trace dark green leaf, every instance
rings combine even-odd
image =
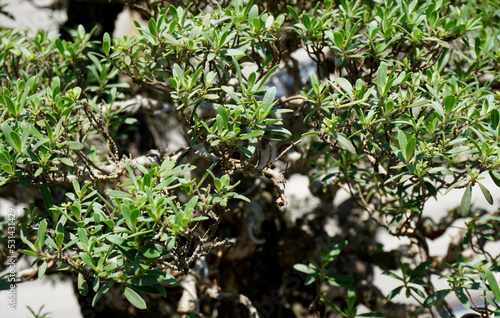
[[[499,286],[495,277],[489,269],[488,268],[485,272],[486,279],[494,296],[497,300],[500,300],[500,290]]]
[[[470,303],[469,299],[465,293],[464,292],[462,288],[459,288],[458,290],[457,288],[455,292],[458,298],[464,307],[464,308],[469,309],[470,309]]]
[[[493,198],[490,192],[485,186],[478,182],[478,186],[479,185],[482,192],[485,198],[491,206],[494,203]]]
[[[500,111],[497,109],[493,109],[491,112],[491,118],[492,126],[495,128],[497,128],[500,120]]]
[[[286,6],[286,7],[294,19],[296,23],[299,23],[299,17],[294,7],[293,7],[289,5]]]
[[[92,307],[94,307],[100,299],[104,293],[106,293],[112,286],[115,282],[116,281],[112,280],[108,282],[104,285],[104,286],[100,288],[94,297],[92,303]]]
[[[440,290],[430,295],[424,302],[424,307],[430,307],[435,304],[443,300],[451,291],[450,289],[446,289],[444,290]]]
[[[151,18],[148,22],[148,26],[150,33],[153,37],[156,37],[157,33],[156,24],[156,22],[154,18]]]
[[[429,260],[418,265],[414,270],[410,272],[409,276],[412,278],[418,277],[421,273],[429,268],[432,263],[433,262]]]
[[[453,109],[456,103],[456,97],[451,95],[445,97],[445,103],[444,101],[445,107],[445,109],[446,113],[450,113]]]
[[[369,312],[371,313],[358,314],[357,317],[372,317],[376,318],[381,317],[387,317],[383,314],[378,312]]]
[[[461,200],[460,209],[460,213],[462,217],[466,217],[468,214],[470,210],[471,205],[472,193],[472,189],[470,183],[466,188]]]
[[[490,170],[489,172],[490,176],[494,182],[499,188],[500,186],[500,172],[499,172],[495,170]]]
[[[145,246],[140,250],[143,255],[147,258],[153,259],[151,258],[157,258],[161,256],[164,251],[164,249],[161,245],[157,244],[149,244]]]
[[[163,281],[163,277],[158,275],[144,275],[142,276],[135,277],[131,279],[130,280],[130,284],[139,286],[152,285],[160,282]]]
[[[309,285],[311,284],[319,278],[319,274],[315,273],[316,274],[308,275],[304,283],[305,285]]]
[[[399,294],[404,286],[400,286],[394,289],[390,292],[389,293],[386,298],[387,298],[388,302],[389,301],[395,297],[395,296]]]
[[[55,43],[56,47],[60,53],[62,55],[63,55],[65,51],[62,41],[59,38],[55,40]]]
[[[78,276],[78,289],[79,293],[83,296],[86,296],[87,294],[89,289],[87,281],[86,281],[81,273],[79,273]]]

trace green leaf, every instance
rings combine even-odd
[[[78,195],[81,191],[81,188],[79,182],[77,181],[79,180],[73,179],[72,184],[76,194]]]
[[[19,252],[30,256],[38,256],[38,254],[32,251],[28,250],[19,250]]]
[[[246,140],[252,138],[258,137],[263,135],[265,132],[262,130],[255,130],[248,133],[242,135],[237,138],[240,140]]]
[[[268,79],[274,72],[278,67],[280,65],[277,65],[275,66],[269,70],[259,82],[259,83],[255,89],[254,91],[256,91],[260,90],[262,86],[266,83]]]
[[[293,266],[295,270],[308,274],[313,274],[317,272],[312,268],[304,264],[296,264]]]
[[[290,13],[294,19],[296,23],[299,23],[299,17],[294,7],[293,7],[289,5],[286,6],[287,9]]]
[[[445,114],[444,110],[442,106],[439,102],[433,100],[432,105],[437,114],[443,119],[445,118]]]
[[[303,24],[306,29],[309,30],[311,29],[311,21],[308,13],[304,12],[303,11],[302,16],[301,14]]]
[[[135,214],[126,203],[123,204],[121,204],[120,209],[121,214],[125,220],[126,224],[128,225],[130,229],[135,230],[135,225],[137,221],[136,217],[134,220]]]
[[[338,133],[339,134],[334,134],[336,139],[338,140],[339,144],[350,152],[354,154],[356,154],[356,150],[353,145],[351,141],[345,137],[345,135]]]
[[[248,22],[252,22],[254,19],[258,17],[258,12],[259,10],[257,5],[252,5],[249,11],[248,16]]]
[[[222,133],[224,130],[224,120],[220,114],[217,114],[216,119],[217,131],[218,129],[219,134],[223,134]]]
[[[109,197],[113,199],[120,198],[130,198],[131,196],[131,194],[122,191],[116,190],[110,190],[106,192]]]
[[[393,273],[392,272],[386,271],[387,272],[383,272],[383,274],[391,277],[398,280],[404,281],[404,279]]]
[[[27,231],[23,228],[21,228],[20,233],[21,240],[27,245],[32,249],[30,250],[37,251],[37,249],[33,244],[28,238],[28,236]]]
[[[103,42],[102,44],[103,52],[107,57],[109,54],[111,42],[111,38],[110,35],[106,32],[105,33],[103,36]]]
[[[78,276],[78,289],[79,293],[83,296],[86,296],[88,293],[89,288],[88,285],[87,281],[86,281],[81,273],[79,273]]]
[[[478,182],[478,186],[479,185],[482,192],[485,198],[491,206],[494,203],[493,198],[490,192],[485,186]]]
[[[394,289],[390,292],[389,293],[386,298],[387,298],[388,302],[389,301],[395,297],[395,296],[399,294],[404,286],[400,286]]]
[[[193,212],[199,199],[199,196],[193,196],[185,206],[184,211],[185,214],[191,214],[191,216]]]
[[[64,157],[60,157],[59,159],[61,162],[62,163],[68,166],[73,167],[74,165],[73,161],[71,159]]]
[[[9,112],[10,112],[13,117],[18,117],[20,114],[17,113],[17,109],[15,106],[15,105],[12,100],[9,96],[5,95],[4,98],[5,103],[7,104],[7,108]]]
[[[62,42],[58,37],[55,41],[56,48],[57,48],[61,55],[64,55],[65,50]]]
[[[379,312],[373,311],[375,312],[371,312],[362,314],[358,314],[356,317],[386,317],[385,315]]]
[[[334,40],[334,44],[340,49],[342,49],[344,45],[344,32],[334,32],[333,34]]]
[[[470,210],[471,205],[472,193],[472,189],[470,183],[466,188],[461,200],[460,209],[460,213],[462,217],[466,217],[468,214]]]
[[[493,109],[491,112],[491,118],[492,126],[495,128],[497,128],[499,124],[500,120],[500,111],[497,109]]]
[[[314,72],[312,72],[310,77],[311,85],[314,87],[319,87],[319,81],[316,73]]]
[[[164,277],[161,275],[144,275],[136,277],[130,279],[130,284],[134,285],[135,286],[143,286],[152,285],[163,281]]]
[[[55,239],[56,243],[59,248],[62,247],[62,244],[64,240],[64,230],[61,223],[59,223],[57,227],[58,234],[57,232],[56,237]]]
[[[136,292],[132,289],[128,287],[123,287],[123,292],[128,301],[137,308],[140,309],[146,309],[147,307],[145,302],[143,298]]]
[[[38,279],[42,279],[46,271],[48,263],[46,262],[48,261],[45,261],[39,266],[38,271]]]
[[[92,303],[92,307],[94,307],[100,299],[104,293],[106,293],[112,286],[115,282],[114,280],[110,280],[110,281],[100,288],[94,297]]]
[[[466,309],[470,309],[470,303],[469,299],[465,293],[464,292],[462,288],[458,288],[460,289],[456,289],[455,292],[458,298],[462,304]]]
[[[490,176],[494,182],[499,188],[500,186],[500,172],[499,172],[495,170],[490,170],[489,173]]]
[[[494,296],[497,300],[500,300],[500,290],[499,286],[495,277],[489,269],[488,268],[485,272],[486,279]]]
[[[450,289],[446,289],[444,290],[440,290],[434,293],[427,297],[427,298],[424,302],[424,307],[430,307],[435,304],[443,300],[451,291]]]
[[[406,135],[403,131],[399,130],[398,133],[398,141],[399,147],[401,151],[402,154],[405,154],[407,146],[407,139]],[[406,157],[403,158],[406,160]]]
[[[127,240],[124,238],[118,235],[110,235],[106,237],[106,239],[107,241],[118,246],[127,247],[128,247]]]
[[[223,121],[222,120],[223,127],[227,130],[229,130],[229,117],[227,111],[225,107],[221,105],[218,105],[217,108],[217,110]]]
[[[1,152],[0,153],[0,166],[10,166],[11,162],[11,158],[9,152],[5,151]]]
[[[164,249],[163,246],[162,246],[158,244],[148,244],[140,249],[141,254],[142,254],[147,258],[151,259],[160,257],[161,256]]]
[[[41,221],[39,227],[37,231],[37,241],[36,239],[37,245],[37,249],[40,251],[42,251],[44,244],[47,226],[47,222],[45,219]]]
[[[453,109],[456,104],[456,97],[452,95],[448,95],[450,96],[446,96],[444,101],[445,107],[445,109],[446,113],[450,113]]]
[[[174,64],[173,74],[175,75],[178,82],[178,84],[183,85],[184,81],[184,74],[182,70],[178,64]]]
[[[87,253],[81,252],[80,251],[79,255],[83,262],[94,270],[97,271],[97,268],[94,263],[92,259]]]
[[[263,113],[261,118],[259,119],[264,120],[268,116],[274,104],[275,94],[276,96],[277,91],[276,87],[270,87],[272,88],[268,89],[263,99],[262,107]]]
[[[220,51],[221,54],[227,56],[232,56],[237,57],[246,56],[246,54],[245,50],[241,49],[224,49]]]
[[[339,77],[335,79],[336,83],[349,95],[352,95],[352,89],[353,89],[352,85],[348,80],[341,77]]]
[[[304,283],[306,286],[311,284],[318,279],[320,275],[318,274],[320,273],[314,273],[316,274],[309,275],[306,279]]]
[[[69,149],[74,150],[80,150],[84,148],[84,145],[79,142],[73,141],[67,141],[66,144],[68,145]]]
[[[406,145],[405,154],[405,158],[407,162],[410,160],[413,155],[414,152],[416,147],[416,139],[413,135],[408,141]]]
[[[88,242],[88,238],[86,232],[83,228],[78,228],[78,236],[81,242],[85,249],[88,249],[89,245]]]
[[[9,143],[16,151],[21,153],[23,151],[22,142],[20,137],[18,133],[14,131],[10,131],[10,138],[5,137]]]
[[[411,278],[415,278],[419,276],[422,272],[428,269],[432,263],[433,262],[429,260],[418,265],[409,275]]]
[[[379,91],[380,96],[383,97],[384,92],[387,81],[387,65],[386,67],[385,63],[381,63],[377,71],[377,77],[376,81]]]

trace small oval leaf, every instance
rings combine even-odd
[[[145,302],[143,298],[136,292],[132,289],[128,287],[124,287],[123,291],[125,296],[129,302],[137,308],[140,309],[146,309],[147,307]]]

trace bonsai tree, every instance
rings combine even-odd
[[[494,273],[499,271],[499,254],[488,249],[488,242],[497,241],[500,226],[499,207],[480,211],[471,204],[472,192],[481,192],[491,205],[496,202],[483,178],[490,178],[500,187],[500,86],[499,5],[494,1],[374,1],[274,2],[243,1],[178,3],[130,1],[124,3],[142,13],[146,23],[136,22],[137,34],[114,39],[106,32],[100,41],[91,41],[92,31],[81,26],[71,32],[72,40],[62,40],[41,30],[32,38],[20,31],[0,30],[0,167],[0,189],[2,196],[26,205],[26,209],[2,216],[0,265],[7,270],[27,259],[31,271],[8,270],[1,278],[0,289],[13,290],[16,284],[58,273],[73,277],[84,317],[120,312],[132,316],[186,316],[251,317],[356,316],[359,303],[369,308],[369,316],[403,317],[428,316],[454,317],[448,294],[482,317],[499,314],[500,291]],[[320,200],[301,216],[290,218],[286,182],[293,173],[309,177],[311,193]],[[458,205],[437,221],[422,213],[428,201],[454,189],[465,189]],[[441,257],[429,254],[429,241],[441,236],[460,218],[466,224]],[[373,282],[374,267],[380,268],[401,284],[386,296]],[[408,237],[409,245],[390,251],[375,236],[380,229],[396,237]],[[345,190],[351,198],[339,206],[332,204],[337,194]],[[416,304],[398,303],[392,298],[401,293]],[[449,287],[436,289],[435,278],[444,278]],[[296,60],[298,51],[309,57],[309,65]]]

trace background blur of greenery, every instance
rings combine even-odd
[[[500,316],[498,274],[500,253],[487,248],[500,237],[499,209],[479,210],[472,203],[472,193],[481,193],[490,204],[498,204],[485,177],[500,187],[500,1],[243,1],[72,1],[51,3],[51,9],[65,9],[69,16],[58,37],[40,30],[33,38],[21,31],[0,29],[0,195],[28,206],[17,221],[1,216],[0,263],[6,269],[11,254],[29,261],[32,270],[19,272],[16,283],[60,273],[73,278],[83,315],[143,317],[331,317],[455,317],[449,302],[452,298],[481,317]],[[291,215],[286,181],[296,173],[308,177],[310,191],[320,204]],[[422,214],[428,201],[455,189],[464,189],[458,207],[435,218]],[[135,10],[144,23],[136,23],[136,33],[119,38],[112,38],[115,18],[124,7]],[[460,230],[440,256],[429,255],[429,243],[459,226]],[[388,280],[399,281],[398,287],[386,295],[374,283],[375,267],[384,270]],[[381,230],[410,242],[391,251],[376,237]],[[351,198],[338,206],[332,202],[341,191]],[[0,277],[0,289],[10,289],[8,274]],[[306,54],[312,62],[298,62],[297,53]],[[434,287],[437,278],[448,283],[444,289]],[[361,304],[372,312],[357,315]],[[411,299],[411,303],[396,301],[398,295]],[[8,14],[8,7],[0,6],[0,14]]]

